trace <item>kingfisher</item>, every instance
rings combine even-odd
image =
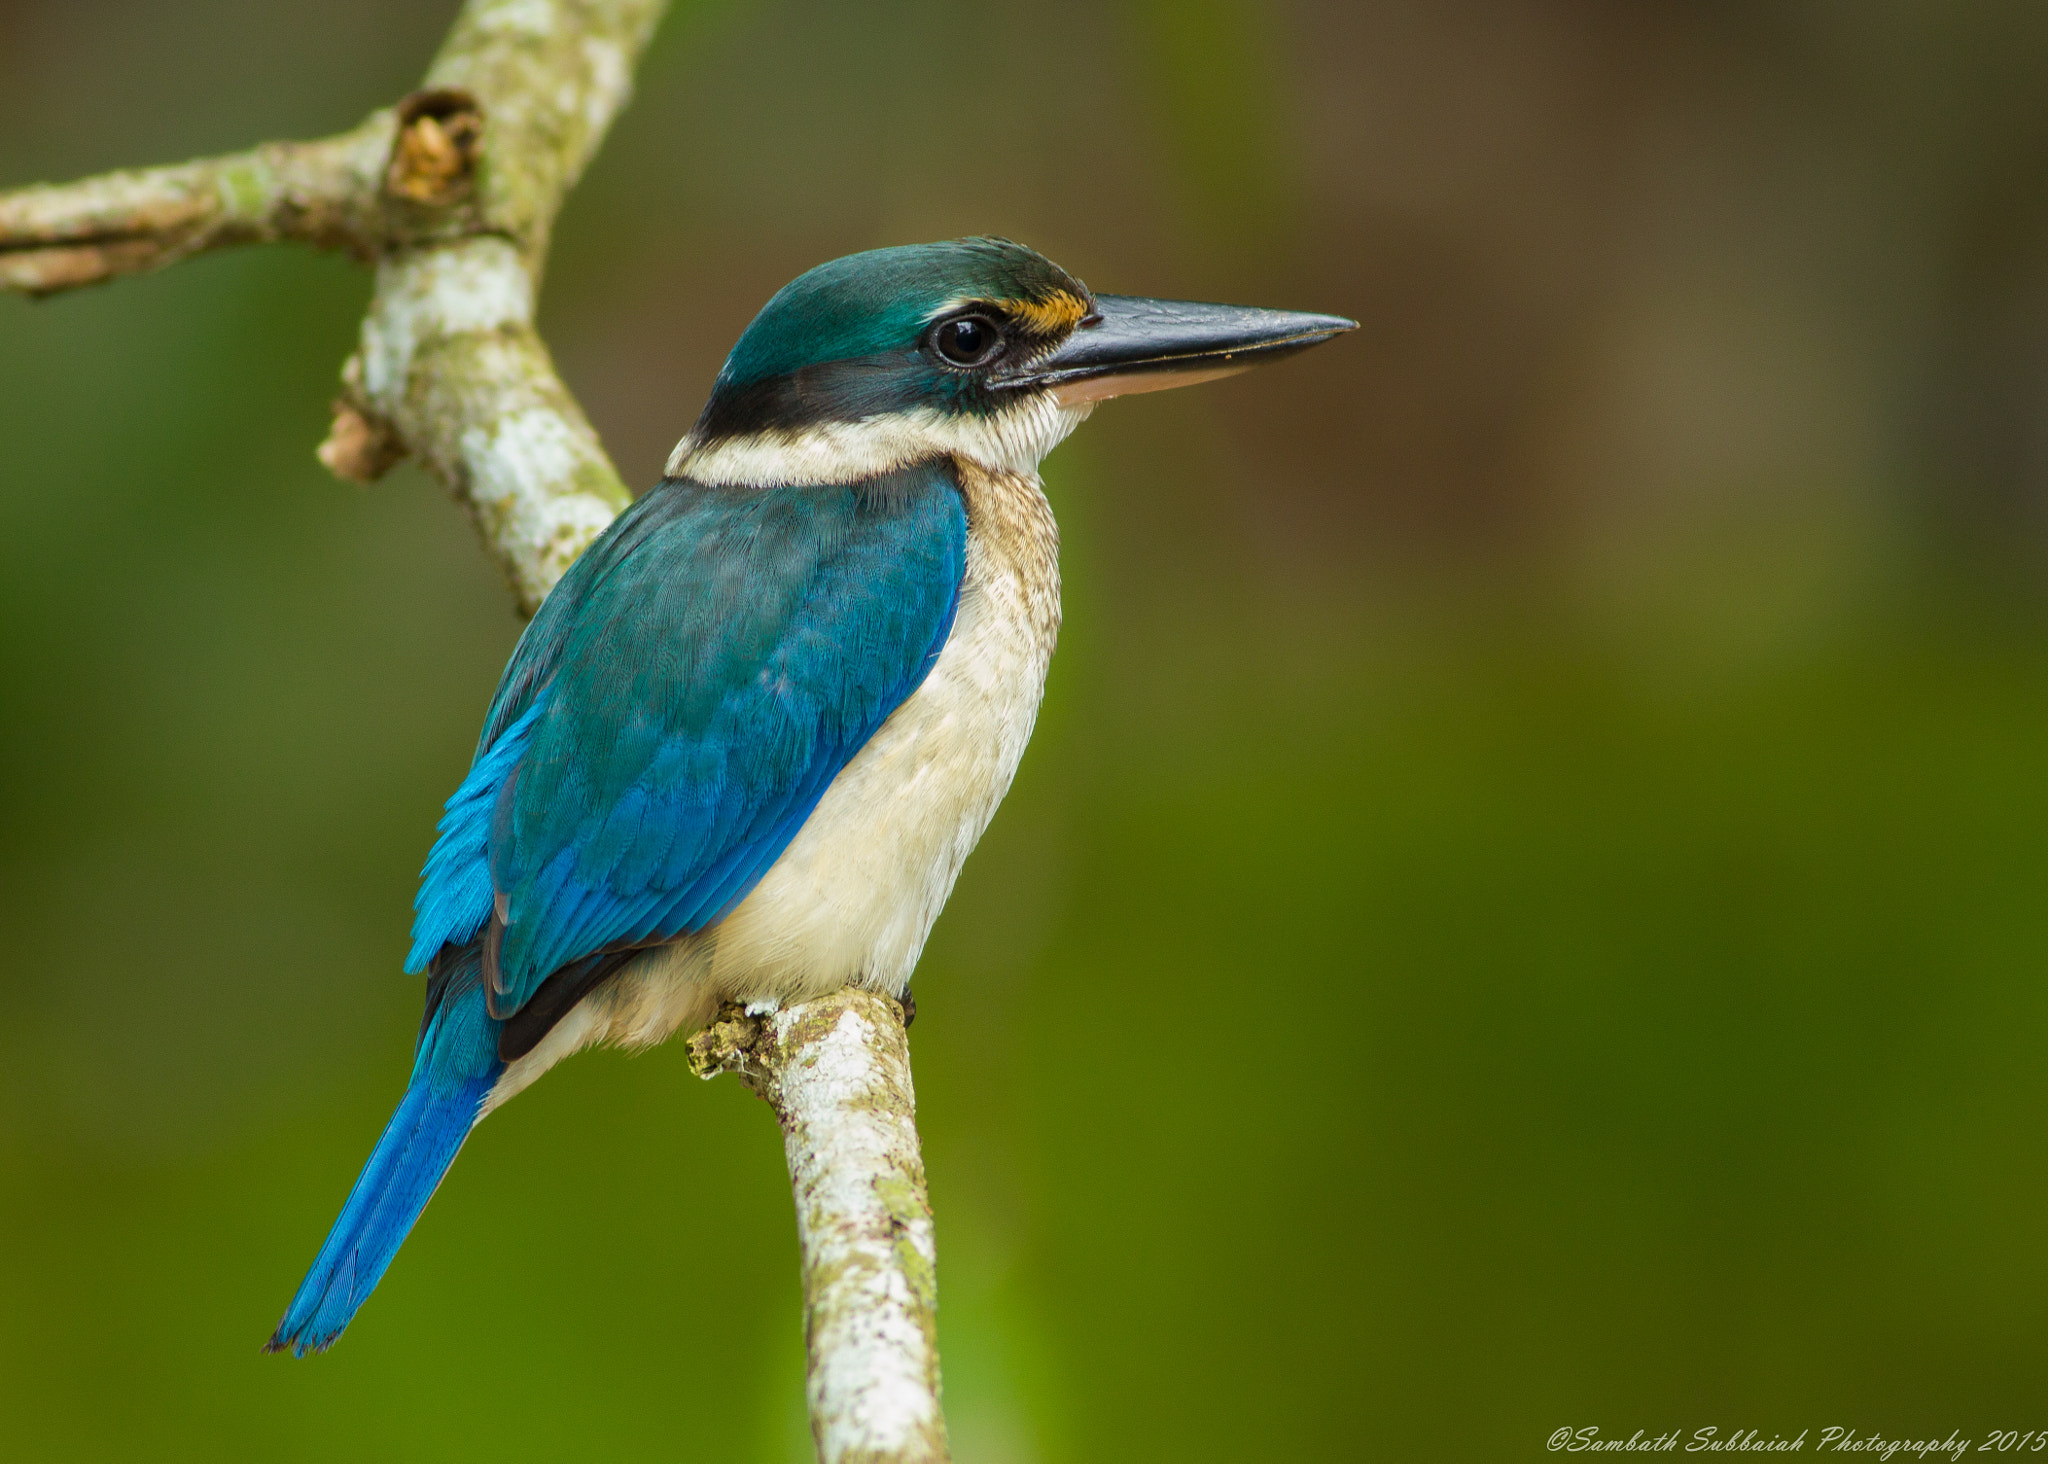
[[[862,252],[815,267],[775,294],[740,337],[659,483],[627,508],[565,573],[524,631],[488,707],[470,770],[447,803],[418,885],[407,972],[428,977],[410,1084],[265,1350],[324,1351],[378,1283],[476,1122],[566,1057],[596,1043],[639,1049],[704,1026],[724,1001],[791,1004],[857,983],[899,999],[960,869],[1007,791],[1034,724],[1061,620],[1057,531],[1037,465],[1102,399],[1218,378],[1301,350],[1356,327],[1341,316],[1096,294],[1033,249],[987,237]]]

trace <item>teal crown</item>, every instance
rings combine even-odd
[[[1084,284],[1038,253],[1008,240],[984,237],[861,252],[816,267],[779,291],[748,326],[723,367],[694,433],[701,442],[773,429],[792,430],[827,421],[852,421],[921,408],[984,414],[1000,409],[993,372],[1057,347],[1094,308]],[[963,319],[968,333],[945,340],[944,332]],[[983,359],[963,350],[972,345],[989,352]]]
[[[813,268],[777,292],[743,333],[720,373],[717,386],[739,388],[823,364],[915,350],[928,324],[950,307],[971,302],[1050,313],[1069,327],[1087,311],[1090,296],[1085,286],[1054,263],[1029,248],[999,237],[974,238],[880,249],[850,255]]]

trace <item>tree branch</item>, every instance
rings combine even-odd
[[[418,92],[335,138],[264,144],[245,153],[0,194],[0,288],[41,296],[152,269],[224,245],[293,240],[344,250],[376,267],[376,285],[319,458],[340,477],[367,483],[411,453],[464,505],[526,614],[630,497],[534,329],[534,304],[555,216],[629,94],[632,72],[666,0],[467,0]],[[693,1067],[705,1076],[735,1070],[773,1106],[785,1135],[804,1260],[810,1406],[824,1461],[942,1461],[947,1457],[935,1337],[935,1254],[901,1009],[877,994],[852,989],[786,1010],[750,1015],[733,1006],[691,1042]]]
[[[203,251],[228,245],[294,239],[370,258],[386,236],[378,183],[391,147],[396,114],[386,108],[350,132],[315,143],[267,143],[247,152],[173,166],[112,173],[68,185],[30,187],[0,196],[0,287],[39,296],[156,268]]]
[[[320,459],[340,477],[370,482],[410,452],[464,505],[506,575],[522,613],[531,614],[554,581],[631,498],[533,329],[533,306],[555,215],[629,95],[632,72],[666,0],[470,0],[459,15],[419,92],[341,136],[309,143],[269,143],[246,153],[0,194],[0,286],[39,296],[161,266],[210,248],[288,238],[346,250],[377,265],[377,284]]]
[[[458,17],[417,96],[471,101],[482,117],[483,141],[467,195],[438,203],[392,200],[403,217],[422,212],[414,233],[380,256],[375,291],[321,458],[337,475],[368,482],[410,450],[466,508],[506,574],[521,611],[530,615],[558,577],[631,497],[554,366],[533,325],[534,302],[555,215],[630,93],[632,71],[664,8],[665,0],[470,0]],[[430,138],[419,150],[426,157],[440,151]],[[390,173],[406,172],[395,152]],[[446,234],[432,226],[444,214]]]
[[[934,1228],[915,1123],[915,1106],[903,1007],[869,990],[850,988],[786,1010],[756,1011],[728,1003],[710,1026],[689,1040],[691,1068],[704,1078],[734,1071],[773,1108],[784,1133],[802,1253],[810,1415],[820,1458],[826,1464],[856,1461],[944,1461],[949,1455],[939,1396]]]

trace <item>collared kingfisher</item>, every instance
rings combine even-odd
[[[1326,340],[1355,323],[1331,316],[1097,294],[1035,251],[1002,239],[976,238],[861,253],[816,267],[778,292],[744,331],[659,484],[624,511],[561,578],[521,637],[489,706],[470,770],[447,804],[420,880],[407,970],[429,978],[410,1084],[267,1348],[303,1354],[332,1344],[376,1285],[476,1122],[566,1056],[598,1042],[640,1049],[707,1023],[721,1001],[793,1003],[856,983],[899,997],[960,869],[1008,788],[1033,726],[1061,619],[1056,528],[1037,465],[1103,398],[1221,377]]]

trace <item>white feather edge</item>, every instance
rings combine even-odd
[[[666,472],[708,484],[763,487],[802,483],[848,483],[898,469],[914,462],[940,456],[963,458],[997,472],[1034,474],[1041,459],[1087,417],[1093,403],[1064,406],[1049,393],[1033,393],[1017,404],[986,417],[922,407],[846,422],[827,422],[790,430],[776,429],[703,443],[694,432],[682,438],[668,459]]]

